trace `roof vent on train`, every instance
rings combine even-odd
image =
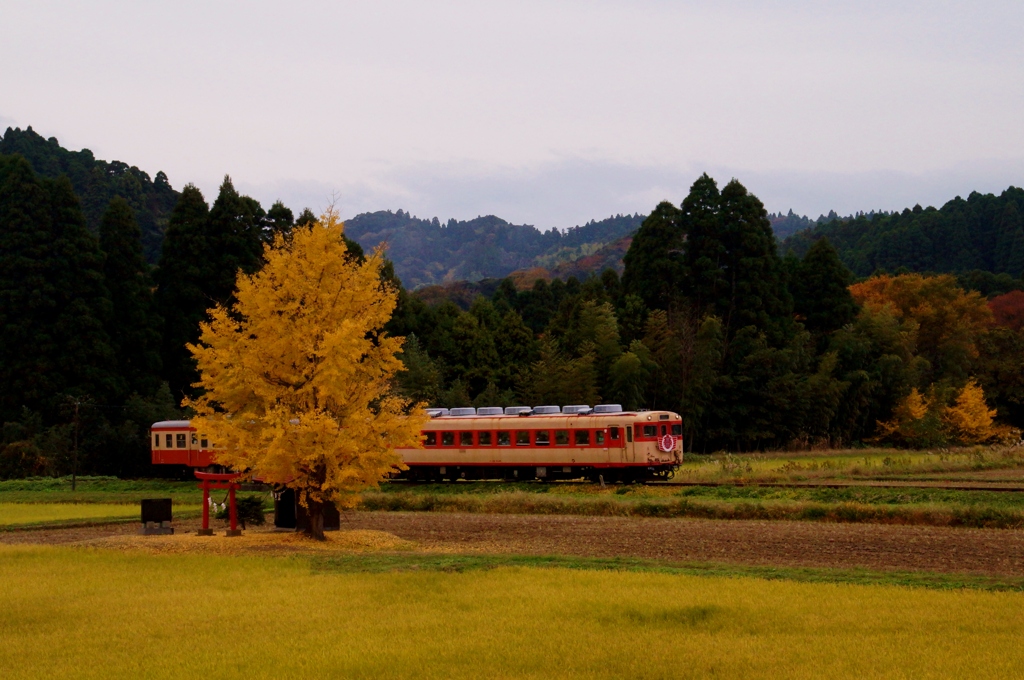
[[[449,415],[449,409],[443,408],[428,408],[424,411],[432,418]]]
[[[561,413],[561,408],[556,405],[545,405],[541,406],[536,406],[533,408],[533,412],[535,415],[546,414],[556,414]]]
[[[619,413],[623,412],[622,406],[619,404],[605,404],[601,405],[596,405],[594,408],[594,414],[600,414]]]
[[[451,416],[473,416],[477,413],[475,408],[471,407],[462,407],[458,408],[453,408],[449,411]]]
[[[590,413],[591,409],[590,405],[567,405],[562,408],[562,413],[569,414],[585,414]]]
[[[481,407],[477,409],[477,415],[482,416],[490,416],[501,415],[504,413],[504,409],[501,407]]]
[[[507,415],[529,415],[532,411],[531,407],[521,406],[509,406],[504,409],[504,413]]]

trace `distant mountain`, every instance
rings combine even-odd
[[[8,128],[0,140],[0,155],[19,154],[25,157],[39,175],[50,178],[64,174],[68,176],[79,199],[89,227],[94,233],[98,230],[99,222],[111,199],[116,196],[124,198],[133,208],[142,233],[144,253],[151,263],[156,262],[170,213],[178,199],[179,194],[172,188],[164,172],[158,172],[154,179],[138,168],[116,160],[109,162],[96,159],[90,150],[72,151],[62,148],[56,138],[45,139],[29,126],[25,130]]]
[[[853,217],[826,219],[808,229],[793,234],[781,244],[781,250],[802,256],[818,238],[826,237],[835,246],[845,264],[858,276],[867,276],[878,270],[894,271],[904,268],[910,271],[958,273],[980,271],[1020,279],[1024,270],[1024,189],[1010,187],[1000,195],[972,193],[966,200],[958,196],[938,209],[918,206],[895,213],[862,214]]]
[[[384,242],[388,247],[388,255],[404,285],[411,288],[456,281],[477,281],[503,278],[515,271],[532,267],[551,269],[594,256],[607,245],[633,233],[645,218],[640,215],[620,215],[574,227],[563,232],[555,229],[543,232],[530,225],[513,225],[493,215],[466,221],[450,220],[444,225],[436,218],[430,220],[417,218],[402,210],[360,214],[346,221],[346,235],[369,250]]]

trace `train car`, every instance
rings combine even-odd
[[[414,480],[454,481],[460,479],[547,480],[589,478],[597,482],[635,481],[668,477],[683,460],[682,424],[680,415],[669,411],[623,411],[619,405],[579,406],[497,407],[428,410],[432,418],[422,433],[422,447],[396,450],[409,468],[397,477]],[[212,446],[187,420],[154,422],[151,431],[153,464],[176,464],[199,468],[212,466]]]
[[[588,406],[556,406],[465,409],[430,409],[432,419],[424,431],[422,449],[398,449],[409,469],[399,477],[417,480],[495,479],[519,480],[530,479],[543,480],[589,478],[595,481],[631,481],[668,477],[683,460],[682,417],[670,411],[623,411],[619,405],[602,405],[592,409]]]
[[[151,426],[151,459],[153,464],[175,464],[198,468],[209,468],[212,464],[212,450],[205,436],[198,433],[188,420],[158,421]]]

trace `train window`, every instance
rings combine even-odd
[[[433,431],[429,431],[425,433],[425,440],[424,442],[425,446],[436,446],[437,442],[437,433]]]
[[[604,444],[605,438],[605,434],[604,430],[596,430],[595,433],[595,442],[598,446]]]
[[[516,431],[516,446],[530,446],[530,435],[529,431]]]
[[[550,431],[545,430],[541,430],[536,432],[535,439],[535,445],[540,446],[546,446],[550,445]]]
[[[590,434],[589,430],[575,430],[574,435],[575,443],[577,446],[586,445],[590,445]]]
[[[155,434],[157,435],[154,435],[154,448],[159,448],[160,444],[160,438],[159,434]]]
[[[654,425],[643,425],[643,437],[657,437],[657,427]]]
[[[619,428],[614,426],[609,428],[609,438],[614,441],[619,441]]]
[[[497,440],[498,446],[510,446],[511,444],[510,431],[497,431]]]
[[[681,436],[682,432],[682,428],[681,424],[676,424],[672,425],[672,434],[675,436]]]
[[[202,434],[200,442],[200,448],[205,449],[209,448],[209,443],[207,438],[204,434],[203,436]]]
[[[481,446],[492,446],[492,432],[488,431],[483,431],[478,433],[478,444]]]
[[[633,440],[633,433],[632,426],[625,426],[626,440],[631,443]]]
[[[459,442],[461,447],[473,446],[473,431],[463,431],[459,433]]]
[[[568,430],[556,430],[555,435],[555,440],[557,445],[569,445],[569,434]]]
[[[454,432],[441,432],[441,442],[443,446],[454,446]]]
[[[173,435],[171,434],[166,434],[165,437],[165,447],[168,448],[173,448]]]
[[[198,440],[197,436],[194,432],[191,436],[191,444],[194,446],[198,445]]]
[[[667,433],[667,426],[663,425],[660,427],[661,435],[661,436],[665,436]]]
[[[186,448],[186,436],[183,432],[176,435],[177,444],[177,448]]]

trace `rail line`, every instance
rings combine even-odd
[[[998,483],[954,483],[919,481],[886,481],[867,480],[846,482],[773,482],[739,481],[712,482],[706,481],[650,481],[642,482],[642,486],[659,487],[746,487],[812,489],[874,488],[889,489],[933,489],[955,491],[986,491],[1012,493],[1024,493],[1024,485],[1010,485]],[[404,480],[388,480],[388,484],[416,486],[435,484],[509,484],[507,480],[470,480],[459,482],[439,482]],[[513,482],[517,484],[576,485],[593,485],[593,482],[570,480]],[[609,482],[608,486],[618,486]]]
[[[1024,486],[1001,485],[980,483],[958,483],[899,481],[886,482],[872,481],[845,482],[700,482],[653,481],[645,482],[645,486],[692,487],[750,487],[773,488],[829,488],[833,489],[852,488],[884,488],[897,489],[902,488],[962,491],[1024,492]]]

